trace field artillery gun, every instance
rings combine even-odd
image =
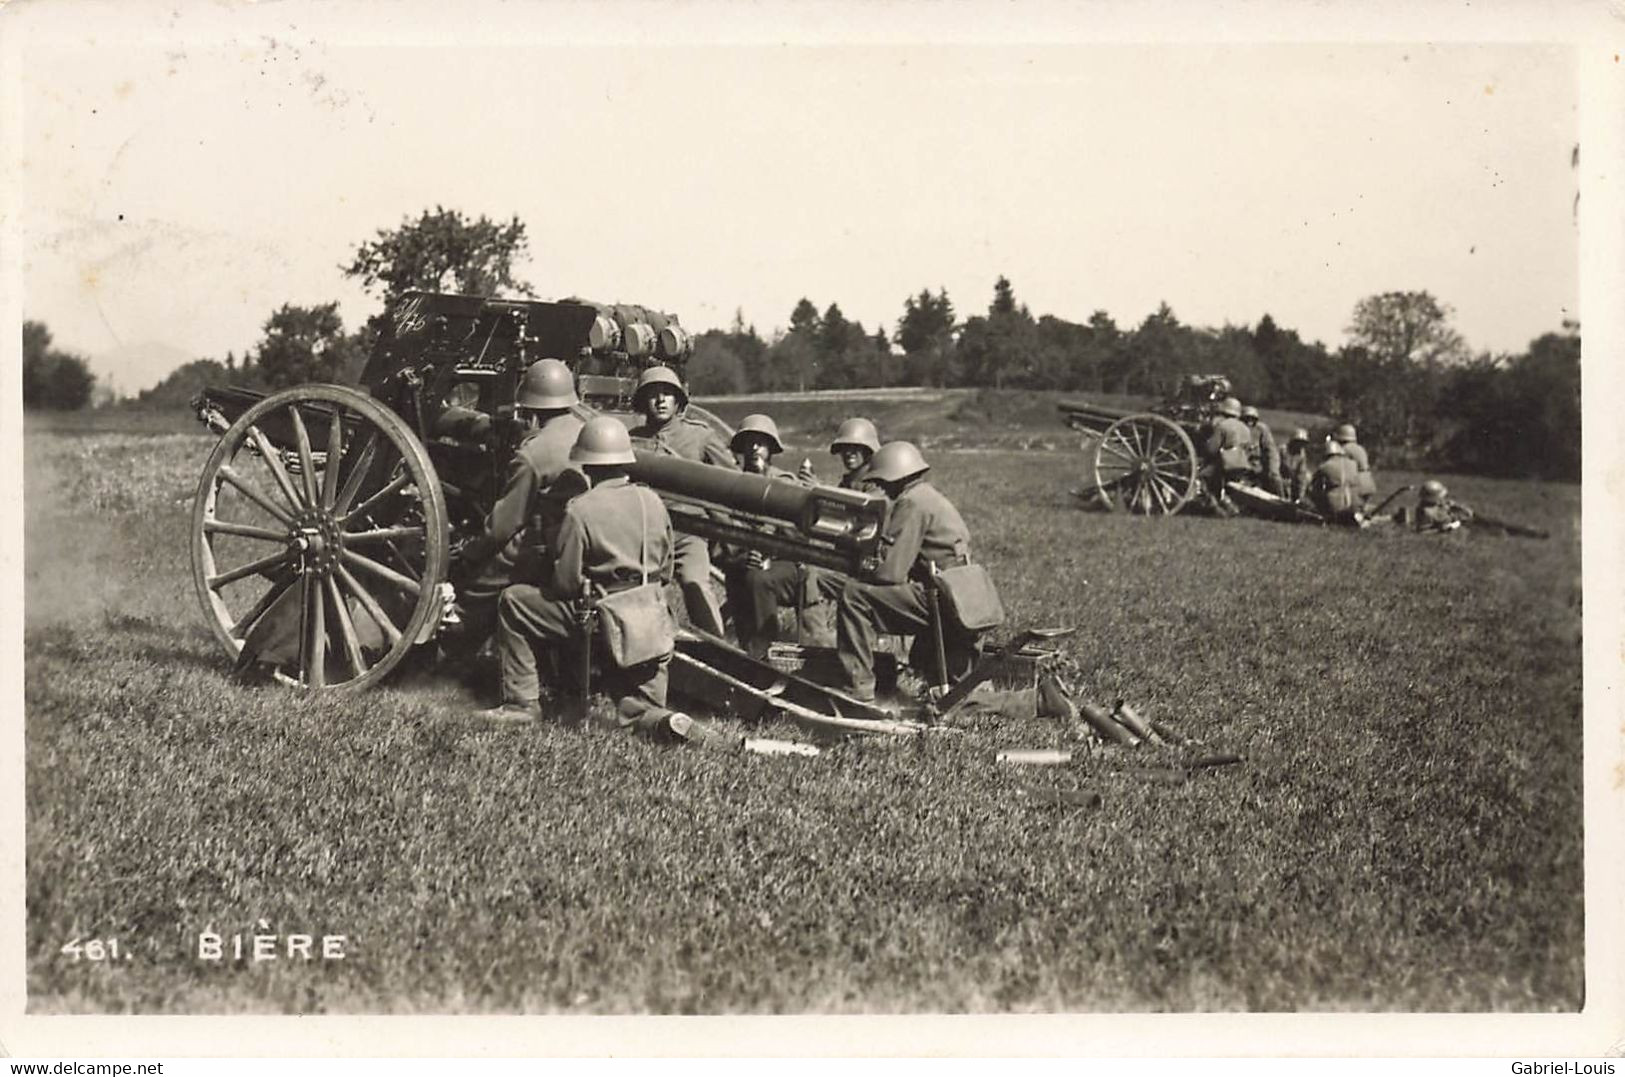
[[[193,403],[200,418],[220,436],[200,479],[191,522],[194,584],[212,633],[239,662],[257,656],[284,684],[349,692],[374,685],[442,628],[456,554],[481,534],[522,431],[514,410],[521,378],[532,361],[561,357],[576,375],[582,415],[625,414],[640,371],[659,362],[681,367],[691,346],[673,318],[638,309],[579,301],[537,302],[411,292],[392,308],[356,387],[311,383],[268,394],[241,388],[206,389]],[[874,565],[889,503],[882,495],[780,481],[639,452],[631,473],[672,500],[688,500],[708,511],[672,514],[679,529],[855,575]],[[727,674],[768,705],[879,722],[890,717],[875,707],[843,701],[783,670],[771,679],[749,661]],[[691,674],[718,681],[728,643],[690,631],[679,646]],[[726,441],[733,431],[716,416],[692,404],[688,414],[712,424]]]
[[[1131,411],[1077,400],[1061,401],[1058,405],[1067,426],[1085,433],[1082,447],[1088,458],[1088,479],[1082,493],[1112,511],[1125,511],[1141,515],[1171,515],[1180,511],[1197,495],[1201,461],[1195,445],[1203,426],[1212,418],[1214,405],[1232,391],[1229,380],[1221,375],[1195,375],[1184,379],[1177,392],[1149,411]]]

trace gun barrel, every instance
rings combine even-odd
[[[886,519],[889,504],[885,496],[832,487],[810,486],[792,481],[745,473],[676,457],[639,451],[628,471],[633,479],[667,495],[794,526],[810,538],[827,540],[840,546],[867,548],[877,543]]]

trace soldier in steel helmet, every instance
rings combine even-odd
[[[664,366],[653,366],[642,373],[633,397],[633,406],[646,420],[630,432],[633,439],[655,452],[734,469],[738,467],[731,452],[709,425],[683,414],[688,402],[688,394],[675,372]],[[724,631],[722,613],[710,589],[711,564],[708,543],[701,537],[679,533],[676,542],[676,575],[691,623],[719,637]],[[684,506],[673,506],[673,512],[694,512],[701,511]]]
[[[1248,456],[1252,476],[1257,483],[1271,493],[1280,496],[1282,492],[1282,485],[1279,478],[1280,461],[1278,448],[1269,426],[1262,421],[1258,407],[1246,405],[1241,408],[1240,418],[1250,433]]]
[[[1304,428],[1300,427],[1293,430],[1280,461],[1279,480],[1282,496],[1295,503],[1305,502],[1310,483],[1314,474],[1315,466],[1311,459],[1309,432]]]
[[[762,656],[774,637],[780,605],[805,605],[808,594],[817,596],[818,576],[816,568],[773,558],[748,547],[724,546],[718,557],[723,567],[729,606],[740,645],[754,655]],[[787,481],[800,481],[796,476],[771,462],[784,449],[775,421],[766,414],[746,415],[729,444],[744,472]]]
[[[1217,414],[1208,426],[1201,448],[1207,460],[1200,473],[1214,509],[1222,515],[1233,516],[1239,512],[1225,490],[1226,482],[1246,478],[1250,472],[1249,449],[1253,442],[1253,432],[1242,420],[1242,405],[1236,397],[1222,398],[1216,409]]]
[[[548,576],[538,584],[516,584],[503,590],[498,606],[498,642],[502,672],[502,703],[480,715],[493,724],[529,724],[542,716],[537,648],[571,651],[586,643],[579,638],[583,594],[610,594],[648,582],[669,583],[673,570],[673,532],[665,505],[653,491],[631,482],[626,469],[635,459],[627,429],[613,417],[599,416],[584,424],[569,453],[570,463],[583,474],[588,488],[566,503],[557,537],[557,557]],[[628,669],[604,668],[601,686],[614,703],[617,725],[663,739],[697,743],[733,741],[666,707],[669,655]]]
[[[830,445],[830,452],[842,462],[843,474],[838,485],[848,489],[859,489],[872,457],[881,447],[877,429],[872,421],[863,417],[853,417],[842,423]]]
[[[1423,483],[1418,493],[1417,502],[1410,523],[1414,530],[1425,533],[1442,533],[1456,530],[1474,518],[1474,512],[1469,506],[1451,499],[1447,488],[1441,481],[1429,479]]]
[[[928,587],[931,570],[970,562],[970,535],[959,512],[926,478],[929,466],[917,448],[909,442],[895,441],[882,445],[869,462],[865,484],[881,489],[893,502],[881,543],[881,564],[867,580],[842,579],[835,606],[837,644],[843,690],[859,700],[869,701],[875,698],[874,648],[878,633],[916,635],[915,666],[921,667],[931,623]],[[944,619],[944,643],[950,679],[963,674],[974,660],[976,637]]]
[[[569,454],[584,424],[568,410],[578,404],[573,374],[562,361],[546,357],[527,368],[515,399],[515,417],[525,431],[508,466],[504,487],[487,518],[481,534],[467,543],[458,561],[458,608],[466,627],[462,638],[477,644],[488,636],[495,621],[497,600],[503,588],[517,580],[539,578],[550,555],[547,535],[558,514],[549,514],[545,493],[569,465]]]
[[[1359,487],[1362,504],[1369,502],[1375,495],[1376,487],[1367,449],[1358,443],[1356,429],[1352,424],[1342,423],[1334,430],[1333,438],[1342,448],[1343,452],[1356,466],[1359,476]]]
[[[1361,508],[1363,504],[1357,466],[1336,440],[1328,439],[1325,445],[1325,457],[1316,469],[1309,486],[1308,497],[1313,509],[1329,521],[1357,526],[1362,524]]]

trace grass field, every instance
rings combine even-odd
[[[907,745],[849,744],[805,760],[673,751],[612,734],[550,728],[525,733],[475,731],[459,719],[478,697],[451,678],[412,676],[352,700],[235,684],[196,607],[186,553],[190,497],[210,439],[31,429],[26,441],[27,986],[33,1012],[669,1012],[1189,1010],[1575,1010],[1583,1000],[1579,489],[1455,478],[1452,491],[1486,511],[1553,529],[1549,542],[1467,533],[1437,539],[1192,517],[1146,520],[1081,510],[1065,492],[1080,481],[1081,457],[1045,399],[980,424],[962,396],[875,414],[886,430],[931,444],[937,482],[961,507],[1015,624],[1077,624],[1066,650],[1092,700],[1128,699],[1211,748],[1245,753],[1247,763],[1168,784],[1125,769],[1135,758],[1101,751],[1065,768],[1023,769],[993,763],[999,748],[1056,746],[1057,730],[1036,719],[979,716],[963,730]],[[232,934],[344,934],[343,961],[199,962],[198,933]],[[794,446],[828,469],[823,442],[850,404],[774,404]],[[73,960],[59,949],[72,939],[119,939],[122,961]],[[1056,806],[1053,791],[1088,787],[1102,794],[1097,808]],[[719,405],[733,419],[760,404]]]

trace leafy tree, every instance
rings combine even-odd
[[[26,409],[79,410],[91,400],[96,379],[83,357],[53,349],[51,332],[44,323],[25,320],[23,326],[22,397]]]
[[[514,264],[529,251],[525,226],[516,216],[505,223],[494,222],[483,215],[474,220],[465,219],[461,212],[437,206],[433,212],[424,211],[417,220],[405,219],[398,228],[378,230],[376,237],[359,245],[349,265],[341,267],[347,276],[359,277],[369,293],[378,294],[388,308],[405,291],[416,289],[440,291],[453,290],[464,295],[495,296],[510,293],[533,295],[532,287],[514,275]]]
[[[1356,306],[1347,332],[1351,344],[1365,349],[1380,363],[1412,363],[1428,368],[1467,360],[1469,355],[1462,338],[1448,323],[1453,311],[1425,291],[1412,292],[1390,292],[1362,299]]]
[[[264,336],[257,348],[257,365],[261,378],[268,387],[279,388],[310,382],[353,382],[364,354],[359,339],[345,335],[336,302],[312,307],[284,304],[264,324]]]

